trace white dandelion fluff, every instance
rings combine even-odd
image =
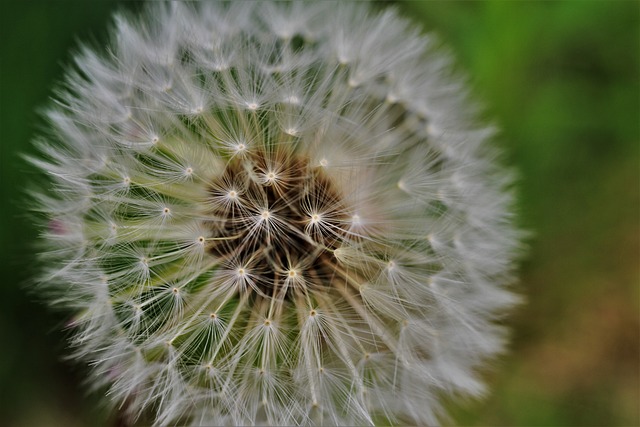
[[[133,419],[151,414],[156,425],[311,425],[438,424],[445,415],[440,402],[445,395],[478,396],[485,390],[477,369],[503,348],[504,329],[496,322],[518,299],[507,289],[520,237],[511,220],[510,177],[495,164],[495,153],[486,146],[494,130],[478,125],[461,81],[452,77],[450,59],[435,50],[434,42],[392,11],[377,13],[363,3],[235,2],[231,3],[153,3],[138,19],[119,15],[106,54],[83,48],[48,114],[53,131],[39,142],[42,156],[30,160],[49,175],[51,188],[36,194],[38,209],[46,219],[43,285],[54,304],[74,313],[71,323],[74,356],[93,366],[93,386],[107,389],[110,400]]]

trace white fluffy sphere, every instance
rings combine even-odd
[[[109,398],[132,418],[150,413],[156,424],[231,425],[370,425],[380,423],[434,425],[444,416],[440,403],[444,395],[480,395],[484,389],[476,370],[503,348],[504,330],[495,321],[518,300],[507,288],[519,237],[511,217],[510,177],[495,164],[495,152],[486,145],[494,130],[477,124],[463,85],[451,72],[450,59],[434,50],[433,42],[392,11],[377,14],[366,3],[236,2],[228,3],[154,3],[138,18],[118,16],[107,52],[83,48],[48,114],[53,131],[38,143],[44,156],[30,160],[49,174],[51,187],[37,194],[38,208],[46,218],[43,285],[54,304],[72,312],[73,354],[93,367],[95,387],[108,387]]]

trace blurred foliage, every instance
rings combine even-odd
[[[513,328],[512,352],[496,363],[494,372],[486,373],[494,392],[485,400],[455,408],[455,417],[460,425],[566,426],[609,425],[640,425],[639,265],[640,255],[640,5],[632,1],[405,1],[395,5],[405,14],[422,22],[428,31],[435,31],[456,56],[460,69],[466,71],[477,98],[485,102],[487,113],[503,130],[498,142],[507,151],[506,162],[519,169],[519,210],[522,226],[533,232],[528,255],[522,266],[520,290],[528,300],[508,321]],[[36,175],[18,156],[33,151],[29,143],[43,123],[35,111],[46,104],[78,39],[104,44],[109,15],[118,7],[135,8],[140,4],[99,1],[2,1],[0,11],[0,163],[2,218],[0,225],[2,294],[0,301],[0,423],[10,426],[68,426],[114,424],[100,408],[96,395],[86,398],[82,383],[86,369],[64,361],[64,315],[47,311],[27,289],[33,270],[36,232],[24,211],[24,185]]]
[[[496,386],[488,400],[473,404],[456,418],[463,424],[478,425],[576,426],[581,425],[640,425],[639,404],[639,258],[640,222],[639,130],[640,109],[639,62],[640,46],[638,2],[574,1],[487,1],[483,2],[406,2],[399,4],[409,15],[420,15],[427,29],[436,31],[454,51],[463,69],[467,70],[478,98],[488,103],[489,117],[495,117],[503,131],[500,141],[519,170],[520,215],[523,226],[532,231],[529,254],[522,267],[521,288],[528,301],[514,316],[514,351],[499,364],[497,374],[490,375]]]

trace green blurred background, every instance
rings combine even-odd
[[[562,426],[640,426],[640,291],[640,127],[640,3],[633,1],[418,1],[397,3],[402,13],[422,22],[426,29],[436,31],[456,55],[460,69],[467,71],[476,96],[487,105],[487,114],[503,128],[497,143],[505,148],[508,162],[520,169],[519,206],[521,225],[533,232],[528,256],[521,266],[521,289],[529,301],[510,318],[514,333],[510,354],[496,363],[494,372],[486,374],[494,392],[485,400],[454,407],[455,419],[462,425]],[[63,316],[47,310],[25,291],[33,274],[35,230],[24,213],[24,185],[36,176],[17,154],[34,152],[29,143],[43,123],[35,111],[48,103],[54,83],[60,79],[77,40],[93,39],[103,45],[111,13],[118,8],[135,9],[141,4],[100,1],[2,1],[0,12],[0,163],[1,191],[0,402],[0,424],[11,426],[72,426],[114,425],[114,421],[101,408],[97,396],[86,396],[82,384],[87,370],[64,360]]]

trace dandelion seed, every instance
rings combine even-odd
[[[48,246],[41,283],[54,303],[71,311],[75,356],[93,366],[95,389],[105,388],[115,408],[130,417],[151,416],[155,425],[435,425],[447,418],[440,403],[447,396],[479,396],[484,390],[476,371],[503,349],[504,330],[493,322],[519,300],[508,289],[521,234],[512,224],[509,174],[502,172],[487,146],[493,131],[472,121],[474,110],[449,68],[449,60],[435,50],[430,36],[423,36],[393,11],[376,13],[365,3],[257,2],[152,2],[140,18],[118,16],[109,55],[101,56],[84,47],[66,81],[69,89],[47,113],[54,130],[51,142],[39,141],[44,158],[31,161],[49,174],[51,191],[35,195],[45,223],[43,237]]]

